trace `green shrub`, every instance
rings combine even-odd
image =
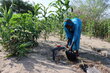
[[[4,46],[6,51],[8,51],[10,56],[14,55],[19,57],[26,56],[24,55],[30,51],[29,47],[30,48],[38,45],[37,38],[38,38],[41,31],[39,27],[38,28],[38,23],[37,25],[33,19],[32,21],[32,15],[27,13],[23,13],[25,14],[14,14],[13,16],[9,22],[7,26],[8,27],[6,27],[2,25],[0,35],[1,33],[1,42]]]

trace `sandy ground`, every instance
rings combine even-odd
[[[55,47],[55,45],[65,45],[65,41],[58,41],[60,40],[56,37],[50,36],[52,37],[49,37],[48,41],[44,41],[42,38],[38,40],[39,42],[39,46],[35,48],[33,48],[34,53],[31,53],[27,55],[29,56],[22,58],[22,59],[18,61],[14,58],[5,58],[6,53],[2,50],[2,46],[0,46],[0,73],[65,73],[63,72],[68,73],[86,73],[84,72],[83,72],[81,68],[79,66],[80,63],[66,63],[68,64],[57,63],[57,64],[52,61],[52,54],[51,49]],[[110,57],[109,53],[110,49],[110,43],[106,42],[96,38],[91,38],[90,40],[90,38],[86,36],[82,36],[81,38],[81,42],[80,57],[84,62],[85,64],[95,66],[100,72],[101,73],[110,73]],[[103,49],[106,51],[107,51],[107,57],[104,55],[97,52],[98,51],[93,50],[94,48]]]

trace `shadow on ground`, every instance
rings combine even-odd
[[[62,42],[57,42],[49,41],[47,42],[43,42],[45,43],[40,42],[38,46],[39,47],[33,48],[33,51],[35,51],[31,53],[27,56],[29,57],[25,57],[20,60],[15,62],[15,63],[20,64],[22,64],[25,70],[30,71],[28,72],[34,73],[35,71],[42,73],[41,71],[43,70],[41,68],[40,70],[40,66],[42,68],[41,66],[45,67],[45,69],[48,69],[49,68],[55,71],[57,72],[55,73],[58,73],[57,70],[67,69],[73,71],[72,69],[63,65],[64,66],[62,66],[58,64],[58,65],[53,62],[52,57],[52,51],[51,50],[56,47],[50,45],[53,45],[51,44],[56,45],[53,43],[58,43],[59,44]],[[37,67],[38,67],[38,68],[34,68]]]
[[[80,57],[85,59],[90,60],[94,62],[102,62],[100,63],[106,66],[110,66],[110,58],[103,56],[102,56],[96,52],[94,51],[90,51],[82,49],[80,51]]]
[[[51,50],[56,46],[54,46],[56,43],[62,45],[64,45],[64,42],[59,42],[49,41],[47,42],[40,42],[38,46],[39,47],[34,48],[33,50],[34,52],[29,54],[28,57],[29,58],[23,58],[22,60],[15,62],[18,64],[23,64],[24,67],[27,71],[35,73],[34,72],[35,70],[39,72],[41,72],[41,70],[37,68],[35,68],[36,66],[37,65],[40,69],[41,65],[46,66],[44,67],[48,69],[49,68],[50,68],[54,70],[55,71],[57,72],[55,73],[58,73],[57,70],[66,69],[74,70],[70,68],[68,68],[68,65],[66,65],[62,66],[58,64],[58,65],[52,62],[52,51]],[[110,59],[103,56],[101,56],[95,52],[82,49],[80,51],[80,57],[86,59],[86,60],[90,60],[94,62],[100,61],[103,65],[108,66],[106,65],[110,65]]]

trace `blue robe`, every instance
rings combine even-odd
[[[72,45],[72,50],[78,50],[80,47],[80,39],[82,26],[82,21],[78,18],[72,18],[74,19],[70,19],[73,23],[68,22],[64,22],[64,29],[66,33],[66,38],[69,39],[70,39],[68,46],[69,45],[70,47],[73,41],[74,43],[73,47]],[[65,27],[65,25],[69,25],[73,27],[71,30]]]

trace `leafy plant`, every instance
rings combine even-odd
[[[39,25],[34,22],[36,21],[31,18],[34,18],[35,19],[32,14],[25,13],[23,14],[14,14],[13,16],[12,12],[12,8],[10,6],[10,8],[7,12],[7,9],[4,9],[4,15],[3,19],[4,19],[3,23],[0,28],[1,28],[0,32],[1,36],[2,40],[1,38],[1,43],[4,45],[5,49],[5,50],[9,52],[9,55],[15,55],[19,57],[21,57],[25,55],[30,49],[29,48],[33,47],[38,45],[37,40],[38,36],[39,38],[40,31],[41,33],[40,27],[37,26]]]
[[[50,19],[49,14],[53,13],[51,12],[53,11],[49,11],[47,10],[51,7],[50,6],[46,7],[42,4],[40,4],[41,6],[41,10],[42,14],[41,12],[42,18],[42,22],[41,20],[42,26],[42,28],[45,41],[46,41],[46,40],[48,37],[48,35],[51,31],[51,24],[49,22],[49,17]]]
[[[57,9],[56,12],[56,18],[57,22],[58,22],[56,26],[58,28],[55,28],[59,30],[57,31],[60,36],[60,40],[63,40],[64,39],[64,35],[63,24],[64,19],[67,18],[68,16],[68,10],[70,6],[69,7],[69,2],[71,1],[67,0],[58,0],[49,4]],[[65,16],[66,14],[66,17]]]

